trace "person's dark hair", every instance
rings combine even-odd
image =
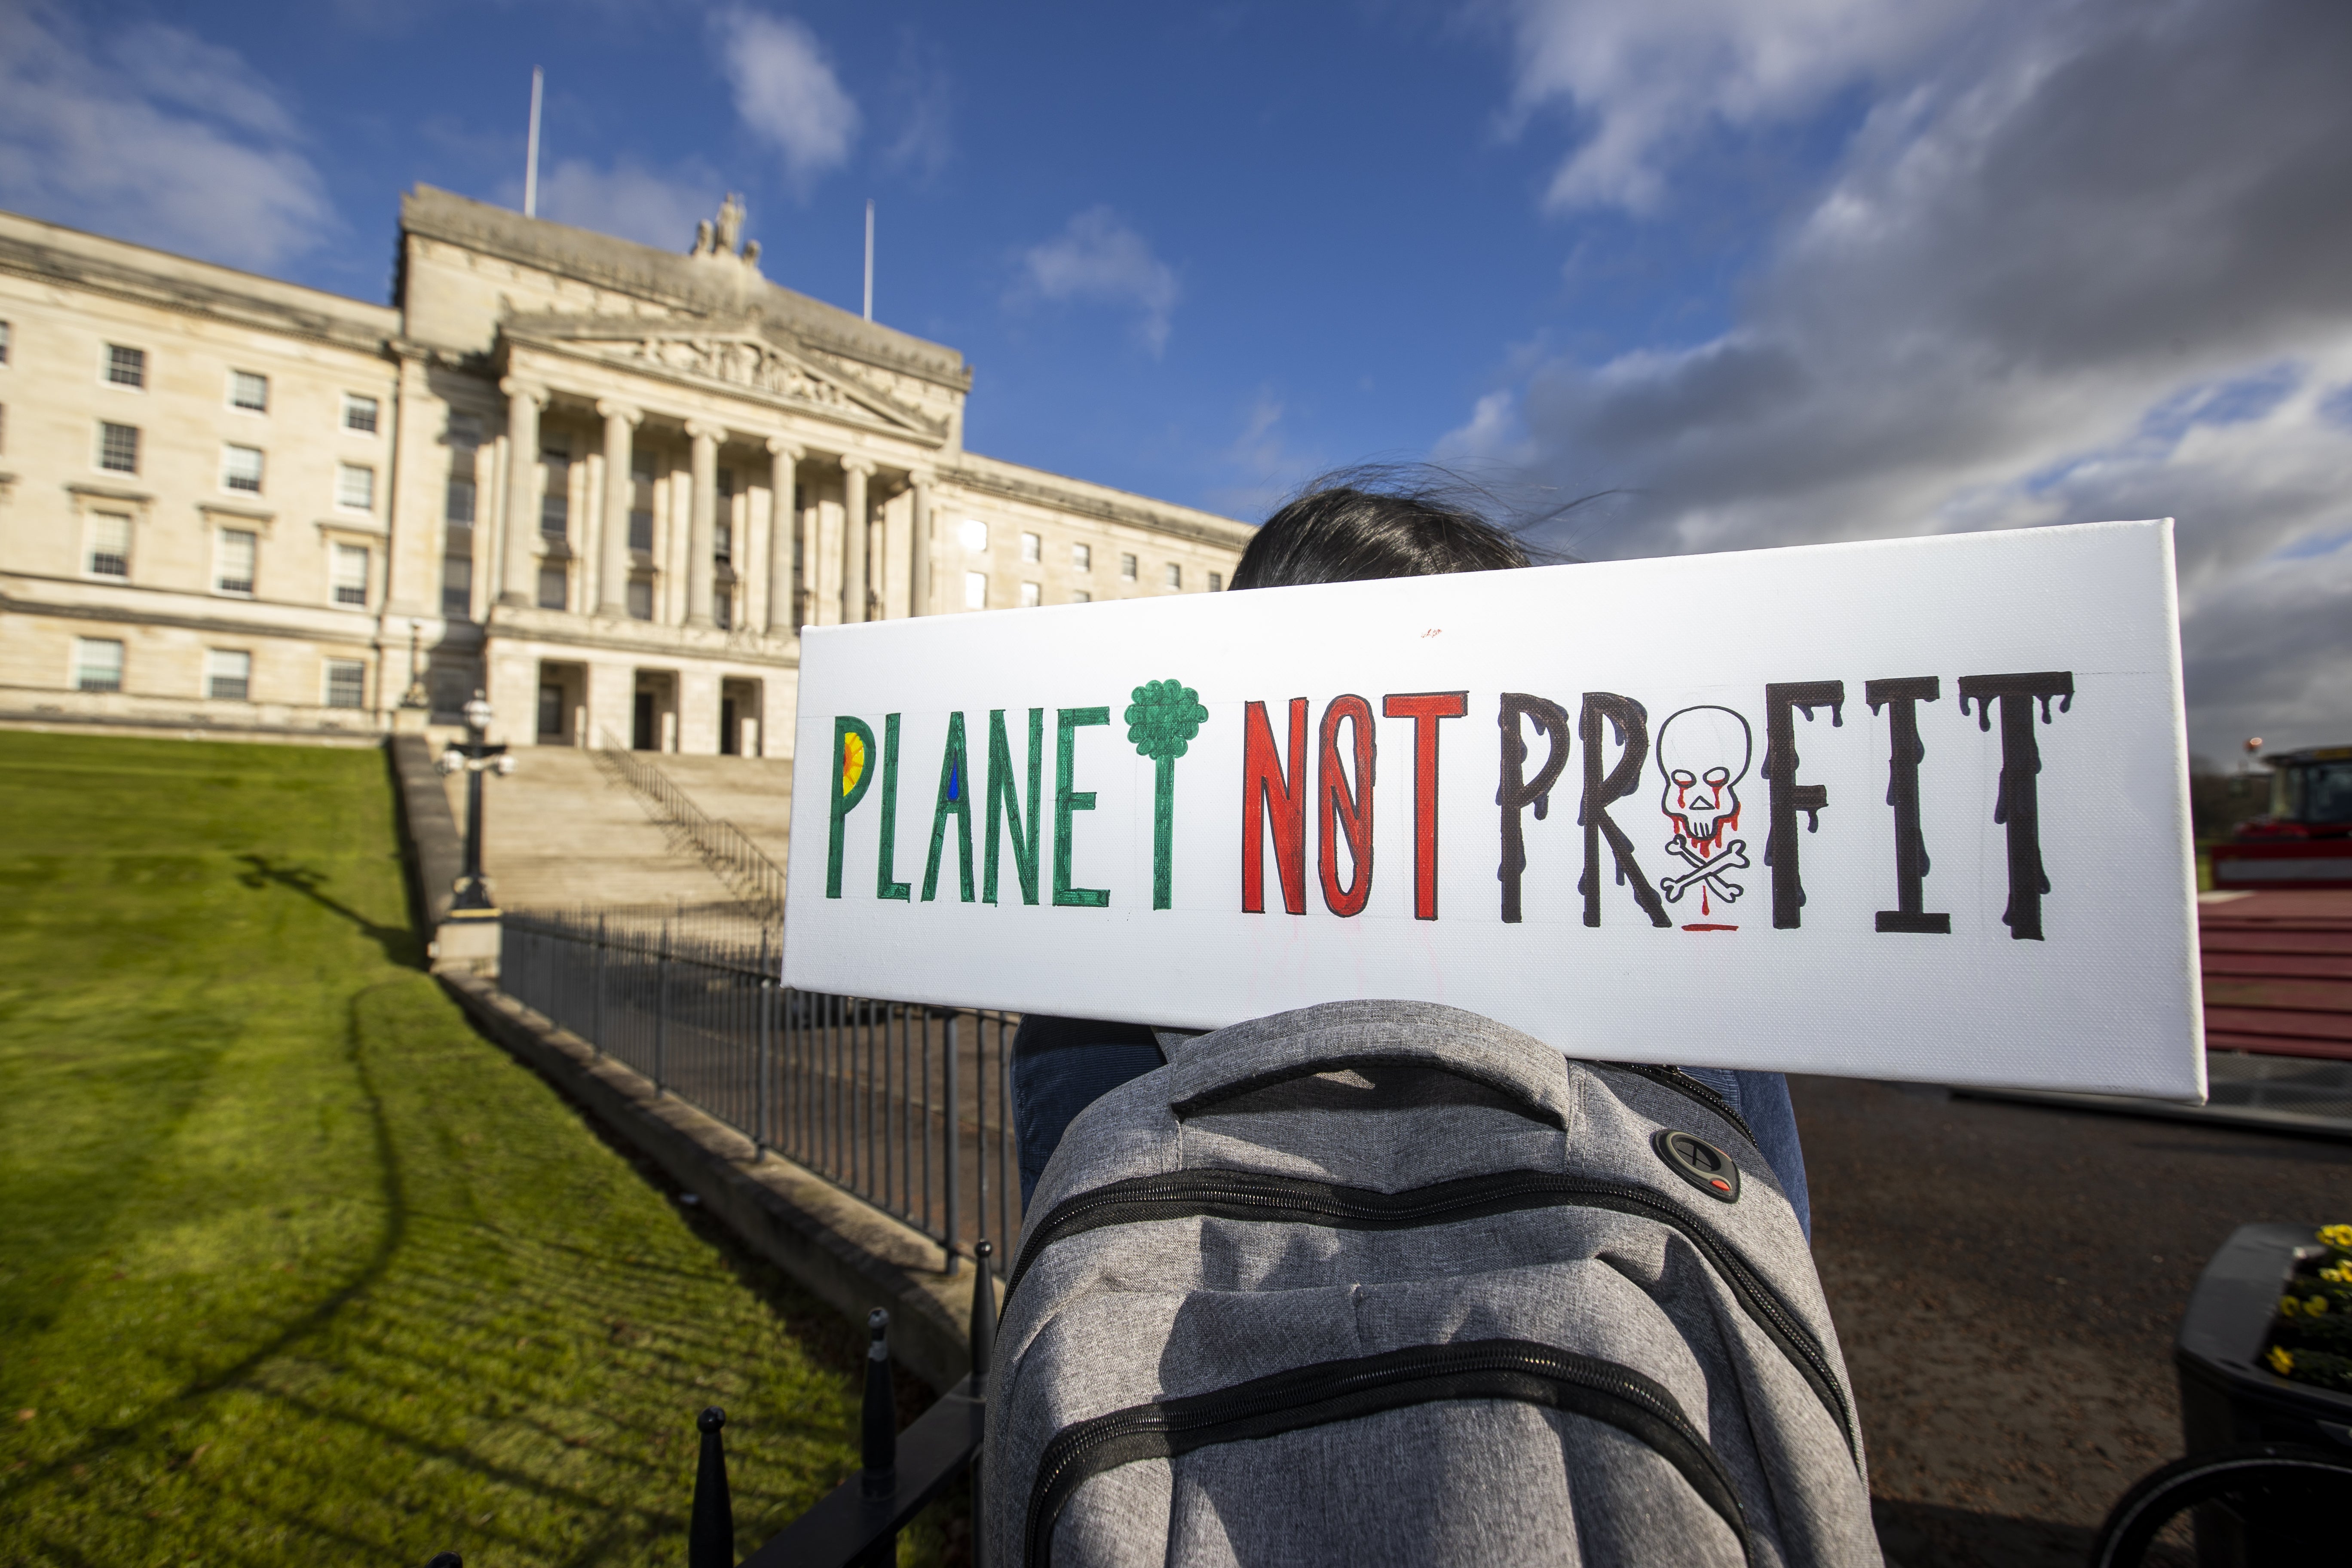
[[[1518,568],[1533,564],[1528,552],[1513,535],[1482,517],[1459,491],[1465,487],[1445,476],[1410,483],[1393,469],[1353,469],[1325,476],[1311,482],[1259,527],[1234,572],[1231,588],[1235,590]]]

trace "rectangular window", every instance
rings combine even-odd
[[[346,394],[343,400],[343,427],[346,431],[373,435],[378,430],[378,400],[372,396]]]
[[[442,589],[443,614],[446,616],[464,617],[470,616],[473,564],[469,558],[459,556],[445,557]]]
[[[445,511],[446,521],[453,525],[471,527],[476,520],[476,484],[471,479],[452,477],[447,486]]]
[[[980,520],[964,519],[960,526],[959,534],[963,548],[969,552],[975,553],[983,552],[988,549],[989,532],[987,524]]]
[[[1138,557],[1131,553],[1121,553],[1120,558],[1120,575],[1123,580],[1130,582],[1136,581],[1138,576]]]
[[[222,594],[249,596],[254,593],[257,553],[257,536],[255,531],[238,529],[223,529],[218,535],[215,587]]]
[[[561,563],[541,565],[538,578],[538,607],[559,611],[566,608],[567,572]]]
[[[0,321],[0,365],[7,365],[10,362],[12,328],[8,321]]]
[[[648,578],[637,577],[632,579],[627,585],[626,604],[629,616],[635,620],[649,622],[653,619],[653,584]]]
[[[1023,582],[1020,586],[1020,605],[1024,607],[1035,607],[1042,605],[1042,584],[1033,582]]]
[[[106,380],[110,384],[142,390],[146,384],[146,353],[142,349],[109,344]]]
[[[262,489],[264,455],[260,449],[243,446],[230,445],[224,447],[222,484],[226,489],[258,495]]]
[[[265,414],[268,410],[268,383],[266,375],[243,372],[233,372],[231,376],[230,403],[236,409]]]
[[[86,564],[89,574],[95,576],[127,579],[132,519],[126,513],[97,512],[91,520],[89,552]]]
[[[364,606],[368,602],[371,552],[366,546],[338,542],[332,546],[331,568],[333,603],[341,605]]]
[[[1213,593],[1223,592],[1223,575],[1216,572],[1209,572],[1207,575],[1207,591]]]
[[[1169,563],[1165,570],[1165,578],[1166,585],[1169,589],[1177,590],[1181,588],[1181,569],[1179,563]]]
[[[135,475],[139,472],[140,430],[136,426],[101,422],[100,428],[99,467],[104,470]]]
[[[373,468],[359,465],[339,464],[336,499],[338,506],[347,510],[373,511],[375,471]]]
[[[570,458],[568,448],[548,447],[541,450],[545,469],[545,481],[541,503],[541,530],[543,535],[555,538],[568,537]]]
[[[79,690],[108,692],[119,691],[121,688],[124,665],[124,645],[117,639],[77,638],[76,643],[75,684]]]
[[[713,604],[713,615],[716,626],[722,630],[731,629],[734,624],[734,595],[731,589],[722,586],[715,593]]]
[[[1021,559],[1024,563],[1039,563],[1042,560],[1042,537],[1036,533],[1024,531],[1021,536]]]
[[[1072,593],[1070,602],[1074,604],[1086,604],[1091,602],[1091,595],[1089,592],[1083,590],[1076,590]]]
[[[732,535],[734,478],[731,468],[719,468],[716,479],[716,503],[714,521],[714,560],[722,563],[732,564]],[[723,626],[729,624],[722,617],[719,624]]]
[[[966,573],[965,577],[965,605],[968,609],[985,609],[987,605],[987,574],[982,573]]]
[[[483,435],[483,423],[478,415],[453,411],[448,416],[446,428],[448,443],[454,447],[469,449],[480,446]]]
[[[633,461],[631,510],[629,520],[629,543],[632,550],[651,552],[653,546],[653,519],[655,472],[650,457]]]
[[[360,660],[330,659],[325,662],[325,705],[331,709],[359,710],[365,706],[366,666]]]
[[[1080,573],[1089,573],[1091,569],[1091,549],[1088,543],[1075,543],[1072,548],[1072,562],[1074,570]]]
[[[210,700],[241,701],[248,700],[252,656],[246,650],[207,649],[206,665],[206,696]]]

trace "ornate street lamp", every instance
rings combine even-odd
[[[508,776],[514,772],[515,761],[506,745],[487,743],[487,731],[495,713],[478,689],[462,710],[471,739],[447,745],[438,760],[438,768],[445,775],[465,771],[467,774],[467,810],[465,871],[456,884],[456,895],[448,916],[450,920],[488,920],[499,914],[490,899],[482,867],[483,773],[490,770]]]

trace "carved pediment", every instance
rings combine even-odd
[[[756,320],[736,322],[563,316],[514,319],[506,323],[509,335],[531,339],[615,363],[709,384],[823,411],[852,422],[878,423],[893,430],[932,440],[945,438],[947,422],[881,387],[864,384],[851,365],[817,363],[793,345],[778,342],[773,331]]]

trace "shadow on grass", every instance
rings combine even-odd
[[[405,982],[388,979],[353,993],[347,1004],[345,1050],[366,1104],[379,1172],[385,1222],[376,1247],[355,1274],[274,1336],[222,1370],[192,1380],[125,1422],[93,1429],[80,1444],[44,1462],[17,1470],[0,1489],[2,1500],[68,1473],[79,1476],[86,1465],[108,1452],[135,1442],[167,1413],[247,1382],[258,1368],[331,1321],[352,1300],[382,1279],[399,1251],[407,1230],[408,1205],[389,1120],[363,1056],[360,1005],[373,993]]]
[[[244,887],[258,889],[272,883],[296,892],[352,924],[377,943],[388,962],[404,969],[424,968],[422,945],[409,925],[387,926],[374,922],[355,910],[321,891],[328,875],[310,867],[274,862],[269,857],[253,852],[235,857],[251,868],[237,879]]]

